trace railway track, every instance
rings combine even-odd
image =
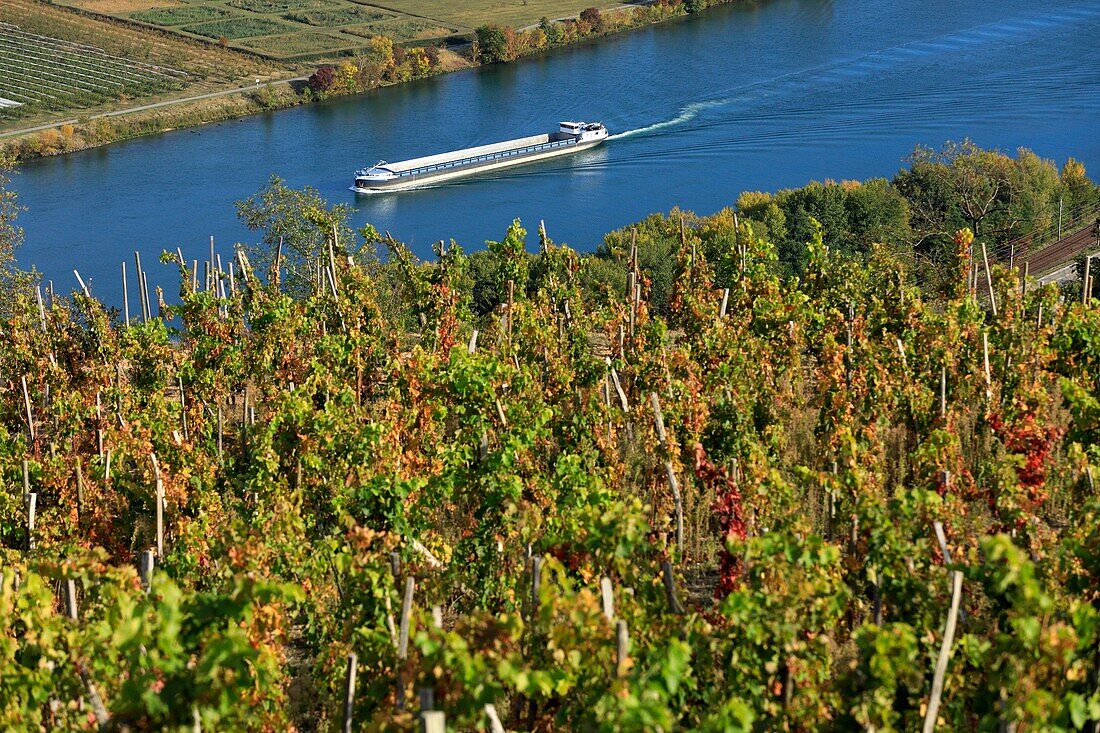
[[[1053,273],[1061,266],[1069,264],[1083,251],[1097,248],[1097,237],[1093,224],[1088,226],[1022,258],[1027,263],[1028,271],[1031,276],[1039,277]]]

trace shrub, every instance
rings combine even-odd
[[[336,79],[335,70],[330,66],[325,66],[317,69],[308,79],[308,84],[311,89],[316,92],[325,92],[332,88]]]

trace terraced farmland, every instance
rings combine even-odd
[[[112,55],[97,47],[67,41],[30,32],[12,24],[0,22],[0,100],[0,119],[11,119],[45,111],[57,111],[91,107],[105,102],[148,95],[181,88],[188,82],[188,76],[185,72],[169,67],[140,62]]]
[[[386,1],[379,4],[365,0],[118,0],[116,4],[101,0],[53,0],[59,4],[96,12],[122,20],[151,25],[187,38],[219,42],[223,47],[256,54],[278,62],[294,63],[306,60],[352,54],[365,47],[371,37],[384,34],[399,43],[413,42],[440,43],[457,34],[468,33],[473,29],[448,21],[390,8]]]

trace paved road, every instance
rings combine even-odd
[[[257,83],[241,87],[174,99],[107,112],[91,115],[88,119],[115,117],[153,109],[163,108],[187,103],[245,92],[258,90],[270,84],[275,84],[306,81],[309,77],[296,77],[289,79],[280,79],[272,81]],[[0,138],[10,137],[58,127],[67,124],[78,124],[78,119],[68,119],[31,127],[0,133]]]

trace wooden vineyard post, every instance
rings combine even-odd
[[[129,327],[130,323],[129,314],[129,302],[127,281],[126,268],[126,264],[124,260],[121,263],[121,271],[123,294],[123,306],[124,322],[126,327]]]
[[[494,705],[490,704],[485,704],[484,711],[489,721],[490,733],[506,733]]]
[[[396,698],[397,710],[405,710],[405,701],[403,671],[404,663],[407,658],[408,642],[410,630],[412,605],[415,588],[415,578],[409,575],[405,580],[405,586],[401,612],[397,653],[398,659]]]
[[[987,248],[984,240],[981,244],[985,273],[985,277],[992,310],[992,314],[995,318],[998,314],[997,304],[992,283],[991,272],[987,252]]]
[[[163,559],[164,553],[164,488],[157,459],[155,454],[151,453],[152,464],[154,469],[155,479],[155,495],[156,507],[155,511],[156,531],[156,548],[158,557]]]
[[[151,583],[152,577],[155,567],[155,555],[152,549],[143,550],[140,560],[139,574],[144,590],[148,593],[151,589]]]
[[[65,582],[66,594],[66,601],[67,613],[70,619],[76,621],[78,618],[78,607],[77,602],[75,580],[71,578],[67,578]]]
[[[135,251],[135,268],[136,284],[138,288],[139,301],[143,323],[147,322],[149,317],[149,312],[147,304],[147,293],[143,286],[144,280],[139,251]]]
[[[612,581],[609,577],[605,576],[600,580],[602,611],[609,623],[615,620],[614,601]]]
[[[445,714],[443,711],[429,710],[425,710],[420,713],[420,729],[421,733],[446,733],[446,726]]]
[[[682,615],[684,610],[677,596],[672,566],[668,560],[662,563],[663,580],[670,611],[677,615]]]
[[[629,657],[629,638],[626,620],[618,620],[616,623],[616,677],[622,678],[626,676]]]
[[[27,524],[26,535],[26,543],[28,552],[35,550],[35,538],[34,534],[37,504],[37,492],[31,492],[26,495]]]
[[[1092,256],[1090,255],[1085,258],[1084,274],[1082,280],[1082,304],[1087,305],[1089,302],[1091,294],[1091,283],[1090,268]]]
[[[946,419],[946,405],[947,407],[946,392],[947,381],[946,372],[946,366],[941,366],[940,393],[940,415],[941,419]]]
[[[531,557],[532,571],[530,592],[531,614],[532,617],[536,616],[540,605],[541,568],[542,558],[538,556]]]
[[[513,327],[514,290],[514,281],[510,279],[507,282],[507,336],[509,347],[511,346]]]
[[[655,427],[659,441],[666,454],[665,467],[667,480],[674,502],[676,537],[676,549],[682,556],[684,552],[684,527],[682,498],[670,456],[670,446],[657,393],[653,391],[650,395],[651,404],[654,412]]]
[[[345,686],[345,694],[343,710],[343,727],[342,729],[344,733],[351,733],[353,721],[354,703],[357,669],[357,654],[353,652],[347,655],[347,668]]]
[[[21,375],[21,384],[24,401],[25,412],[27,420],[29,438],[32,448],[36,438],[36,433],[32,408],[31,401],[29,395],[29,391],[26,379],[26,375]]]
[[[74,665],[84,686],[98,727],[102,730],[107,725],[109,718],[106,708],[85,666],[78,660],[74,659]],[[66,594],[66,609],[68,617],[76,623],[79,619],[79,613],[76,592],[75,579],[67,578],[65,582]]]
[[[951,603],[946,621],[943,639],[934,669],[933,682],[923,727],[923,733],[933,733],[937,723],[939,705],[943,690],[945,676],[957,623],[962,587],[963,576],[961,571],[956,570],[951,573],[952,589]]]

